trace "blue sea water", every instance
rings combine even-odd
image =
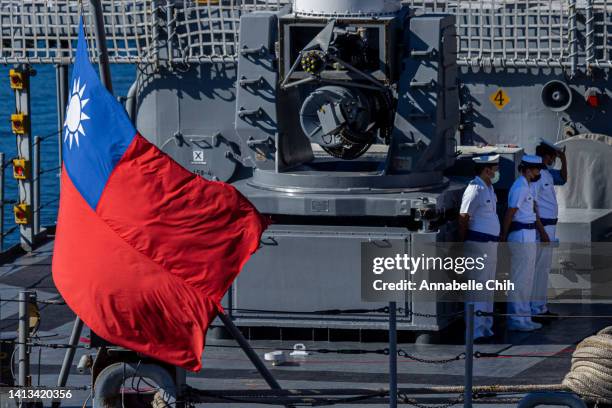
[[[54,225],[56,221],[59,191],[58,150],[57,119],[55,67],[51,65],[35,65],[36,76],[31,78],[31,119],[33,135],[46,137],[41,146],[41,168],[44,172],[41,176],[41,206],[41,226]],[[15,112],[14,94],[9,85],[9,66],[0,66],[0,152],[5,153],[5,160],[9,161],[16,156],[16,136],[11,132],[10,115]],[[135,67],[126,65],[116,65],[111,68],[114,92],[116,96],[125,96],[135,77]],[[5,173],[5,201],[18,200],[17,181],[12,178],[12,166],[8,166]],[[12,204],[6,204],[4,208],[5,231],[15,225],[12,211]],[[16,230],[5,238],[5,248],[15,243],[20,239]]]

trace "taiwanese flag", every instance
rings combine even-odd
[[[224,183],[207,181],[187,171],[137,133],[122,107],[102,85],[88,59],[87,48],[81,23],[63,137],[63,166],[59,215],[52,267],[55,284],[70,308],[95,332],[109,342],[193,371],[199,371],[207,328],[221,308],[219,302],[243,266],[258,247],[261,234],[269,223],[236,189]]]

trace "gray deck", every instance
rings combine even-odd
[[[571,352],[576,343],[606,326],[612,325],[612,319],[597,319],[563,318],[532,334],[509,334],[499,325],[496,345],[475,345],[475,350],[483,352],[502,352],[516,357],[483,358],[475,360],[475,385],[505,384],[559,384],[570,367]],[[304,359],[285,366],[273,367],[272,371],[284,388],[359,388],[378,389],[386,387],[388,358],[383,355],[370,354],[360,355],[328,354],[313,353]],[[188,382],[191,386],[204,389],[254,389],[267,387],[234,341],[210,339],[204,355],[204,368],[198,373],[189,375]],[[15,299],[21,289],[26,288],[37,291],[39,299],[60,298],[52,282],[50,271],[52,247],[50,243],[8,265],[0,266],[0,299]],[[400,387],[431,385],[463,385],[463,360],[444,364],[426,364],[400,358],[398,363]],[[46,343],[67,343],[74,315],[66,306],[43,305],[39,341]],[[56,382],[64,350],[42,348],[38,366],[39,350],[32,351],[32,383],[53,386]],[[295,343],[305,343],[308,349],[383,349],[388,346],[383,343],[352,343],[256,340],[251,342],[259,354],[279,348],[292,348]],[[419,357],[435,359],[455,356],[463,351],[460,333],[448,333],[441,341],[449,344],[432,345],[399,344],[399,348]],[[0,329],[3,334],[15,332],[17,325],[17,302],[1,302],[0,307]],[[568,314],[597,315],[612,314],[612,307],[599,305],[558,305],[554,310]],[[74,367],[69,380],[69,386],[89,386],[89,376],[78,373]],[[82,407],[90,391],[76,391],[72,400],[64,402],[65,407]],[[8,406],[6,395],[0,395],[0,407]],[[75,361],[88,350],[79,349]]]

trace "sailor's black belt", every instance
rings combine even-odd
[[[558,219],[540,218],[540,220],[543,226],[552,226],[557,225],[558,221]]]
[[[532,230],[536,229],[536,224],[534,223],[530,223],[512,222],[510,226],[510,232],[520,231],[521,230]]]
[[[497,236],[490,234],[480,232],[471,230],[468,230],[467,234],[466,241],[483,242],[499,242],[499,236]]]

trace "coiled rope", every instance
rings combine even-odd
[[[612,326],[602,330],[597,334],[586,339],[579,343],[572,357],[572,364],[571,369],[563,381],[563,385],[567,387],[576,393],[596,403],[605,404],[612,404]]]

